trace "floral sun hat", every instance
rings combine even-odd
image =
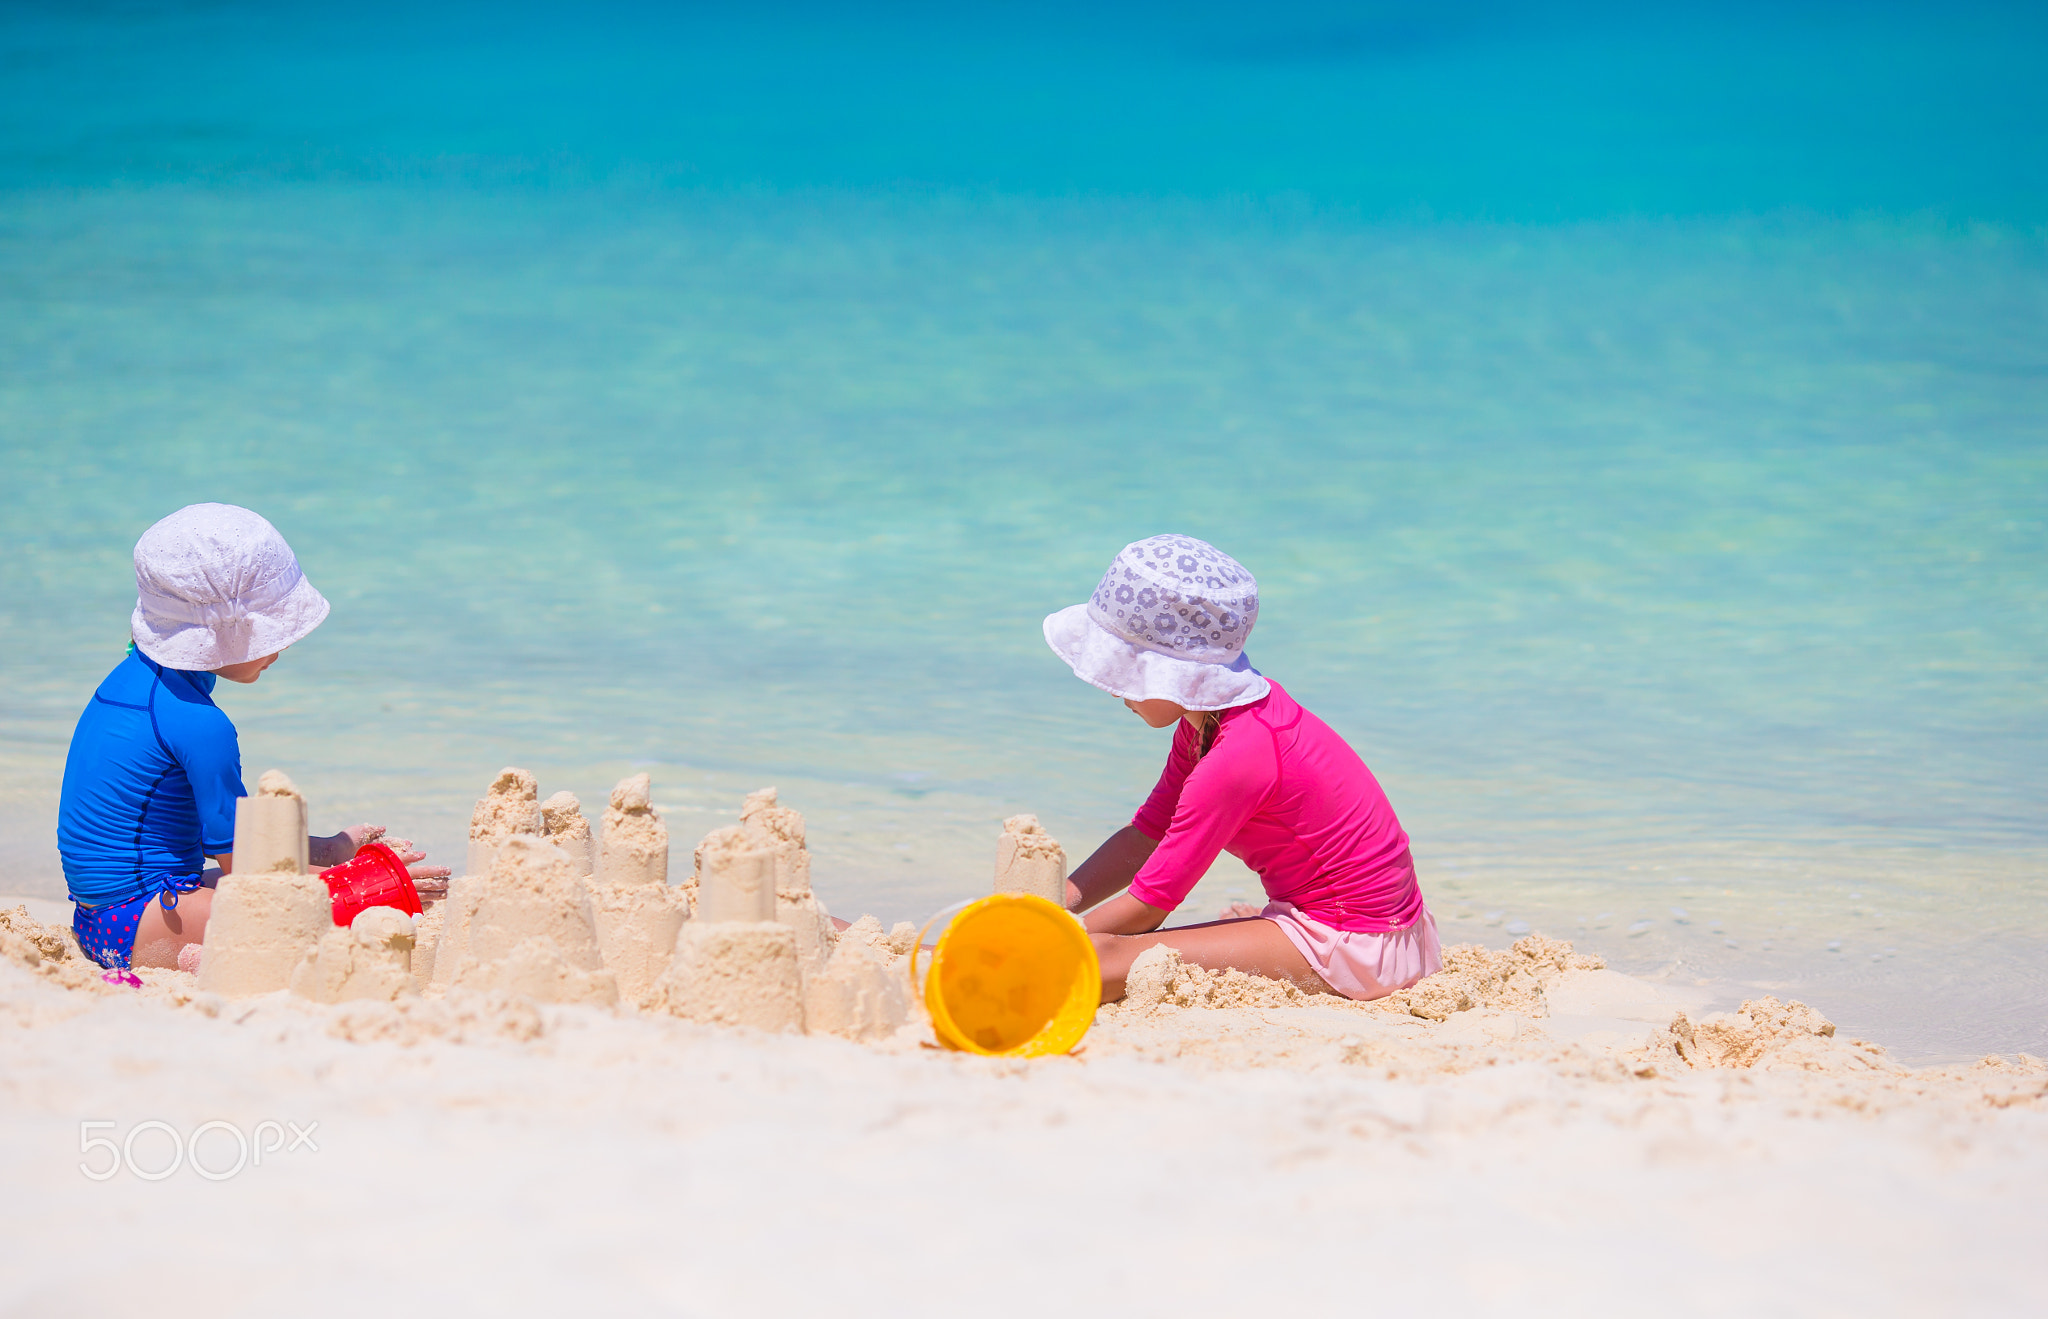
[[[133,552],[138,598],[131,620],[132,636],[142,653],[166,667],[191,671],[210,670],[271,655],[306,637],[325,619],[331,607],[304,575],[292,550],[278,531],[262,516],[239,506],[209,503],[188,506],[155,523],[138,541]]]
[[[1271,684],[1251,666],[1242,649],[1259,610],[1256,583],[1248,569],[1206,542],[1168,533],[1136,542],[1120,551],[1087,603],[1066,608],[1046,617],[1043,632],[1051,648],[1085,681],[1113,695],[1136,700],[1169,699],[1189,710],[1221,710],[1263,699]]]

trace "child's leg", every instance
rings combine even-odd
[[[186,944],[202,944],[215,890],[207,886],[177,895],[175,908],[165,910],[161,895],[145,908],[139,924],[131,966],[177,969],[179,952]]]
[[[1102,973],[1102,1001],[1111,1002],[1123,998],[1128,970],[1137,956],[1158,943],[1173,947],[1184,961],[1211,970],[1231,969],[1291,982],[1308,991],[1334,993],[1275,922],[1259,918],[1222,921],[1137,935],[1093,934]]]

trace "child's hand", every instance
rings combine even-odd
[[[407,868],[422,898],[445,896],[450,870],[446,867],[424,865],[424,853],[416,850],[411,840],[389,836],[385,826],[364,823],[327,838],[309,838],[309,858],[313,864],[322,868],[340,864],[355,855],[361,847],[370,843],[380,843],[390,848]]]
[[[1221,913],[1221,920],[1259,918],[1264,908],[1242,901],[1235,901],[1225,905]]]
[[[362,824],[342,831],[334,835],[308,837],[308,854],[311,865],[320,868],[338,865],[350,859],[367,843],[382,841],[386,830],[382,825]]]
[[[415,850],[411,840],[380,837],[379,841],[396,853],[401,863],[406,865],[421,897],[440,897],[445,895],[448,887],[447,880],[452,871],[446,867],[423,865],[425,853]]]
[[[337,837],[346,839],[350,857],[363,846],[373,842],[383,841],[387,831],[385,826],[370,824],[363,824],[342,831]]]

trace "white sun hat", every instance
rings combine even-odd
[[[1135,700],[1168,699],[1189,710],[1221,710],[1263,699],[1271,687],[1242,653],[1258,609],[1256,581],[1242,565],[1205,541],[1167,533],[1136,542],[1120,551],[1088,602],[1060,610],[1044,619],[1044,634],[1051,648],[1085,681],[1113,695]]]
[[[138,599],[131,621],[132,636],[143,654],[168,668],[203,672],[271,655],[306,637],[325,619],[331,606],[305,577],[292,550],[272,524],[247,508],[206,502],[185,507],[156,523],[140,537],[133,551]]]

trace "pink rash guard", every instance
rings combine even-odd
[[[1224,849],[1258,872],[1268,895],[1337,930],[1380,933],[1408,927],[1424,910],[1405,833],[1380,786],[1354,749],[1274,682],[1268,695],[1255,703],[1224,711],[1210,751],[1196,761],[1194,728],[1183,720],[1178,726],[1164,772],[1131,824],[1159,845],[1134,877],[1128,891],[1144,903],[1170,911],[1178,907]]]

